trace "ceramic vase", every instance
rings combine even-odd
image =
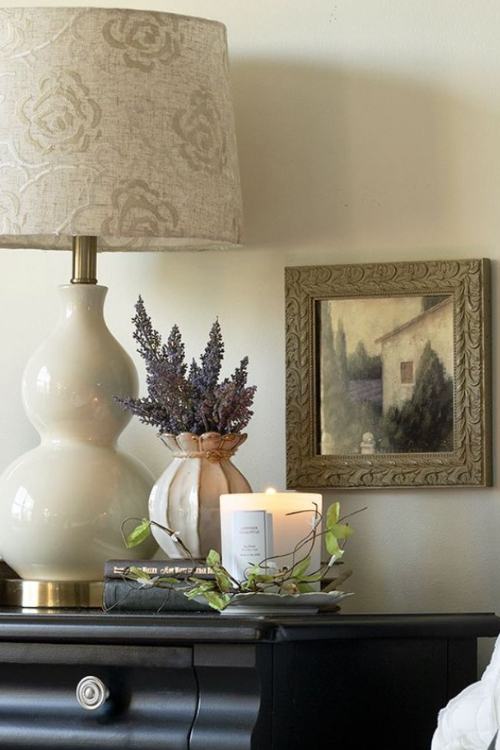
[[[246,434],[230,434],[224,435],[214,432],[208,432],[199,436],[191,433],[182,433],[178,435],[161,435],[162,439],[173,454],[173,459],[152,489],[149,501],[149,519],[175,531],[196,558],[204,558],[211,548],[221,551],[219,498],[221,494],[251,492],[250,484],[230,460],[237,449],[246,439]],[[152,524],[152,532],[159,545],[168,556],[175,557],[182,553],[179,548],[166,533]]]
[[[104,562],[110,558],[149,557],[157,547],[152,541],[132,550],[124,549],[120,525],[129,516],[140,517],[146,515],[148,497],[153,481],[148,471],[131,457],[117,449],[117,438],[132,416],[115,401],[114,395],[136,396],[138,387],[137,376],[133,362],[107,328],[103,316],[106,287],[82,284],[61,286],[62,313],[56,329],[34,354],[27,365],[22,382],[23,400],[28,417],[41,435],[40,445],[22,456],[7,468],[0,479],[0,548],[3,558],[22,578],[62,581],[102,580]]]

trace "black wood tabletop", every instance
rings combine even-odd
[[[123,643],[132,641],[136,643],[157,644],[192,641],[201,642],[279,642],[360,638],[462,638],[495,637],[500,633],[500,618],[492,613],[420,614],[332,614],[322,613],[310,616],[238,618],[209,613],[189,614],[171,613],[147,614],[104,613],[99,610],[28,610],[5,608],[0,611],[0,641],[21,641],[89,643]]]

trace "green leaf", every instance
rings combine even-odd
[[[215,590],[214,582],[207,582],[207,585],[194,586],[188,590],[183,593],[189,599],[195,598],[199,596],[204,597],[208,593]]]
[[[326,548],[330,556],[334,555],[338,555],[341,551],[338,542],[337,538],[334,533],[328,530],[325,535],[325,542]]]
[[[297,584],[297,587],[300,593],[309,593],[312,591],[312,587],[305,583],[301,582]]]
[[[265,572],[269,569],[264,565],[254,564],[248,566],[245,570],[245,580],[252,580],[263,575],[269,575]]]
[[[255,590],[256,585],[255,580],[246,580],[240,583],[240,590],[242,591]]]
[[[189,579],[190,583],[191,583],[198,589],[203,591],[208,590],[215,589],[215,582],[212,580],[198,579],[193,577]]]
[[[213,591],[214,592],[205,592],[204,597],[210,606],[218,611],[222,611],[226,607],[229,602],[231,598],[228,594],[224,594]]]
[[[195,589],[191,589],[183,592],[184,596],[190,600],[195,599],[196,597],[204,595],[203,593]]]
[[[330,505],[327,512],[326,523],[327,530],[338,522],[340,515],[340,502],[335,502]]]
[[[261,575],[257,575],[253,577],[253,580],[258,583],[267,583],[272,582],[276,579],[273,575],[263,574]]]
[[[306,573],[310,566],[311,558],[308,556],[301,561],[295,564],[292,569],[291,573],[291,577],[301,579]]]
[[[206,558],[206,562],[207,566],[212,567],[216,567],[220,565],[221,561],[221,560],[220,556],[218,552],[212,549],[211,549],[208,554]]]
[[[146,572],[139,567],[133,566],[128,568],[126,576],[134,579],[135,580],[149,580],[150,574]]]
[[[247,577],[251,575],[258,575],[261,571],[261,567],[257,564],[253,564],[247,568]]]
[[[321,581],[323,577],[324,573],[322,571],[309,575],[304,576],[301,578],[301,582],[307,582],[311,583]]]
[[[335,524],[327,529],[328,531],[334,534],[337,539],[346,539],[350,537],[354,532],[352,528],[347,524]]]
[[[127,548],[132,548],[138,546],[148,538],[151,532],[150,528],[151,522],[147,519],[142,519],[141,523],[134,528],[126,538],[125,543]]]
[[[233,590],[233,585],[229,576],[226,571],[222,567],[215,572],[215,576],[217,584],[219,588],[222,592],[229,592]]]

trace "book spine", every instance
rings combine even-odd
[[[104,611],[123,612],[142,612],[146,613],[169,612],[189,612],[212,611],[208,604],[200,603],[189,600],[181,591],[156,587],[139,588],[135,581],[111,580],[104,580],[103,607]]]
[[[152,576],[172,577],[192,575],[205,579],[214,579],[213,574],[207,566],[200,564],[197,560],[194,565],[186,561],[146,561],[142,560],[138,561],[128,560],[111,560],[104,563],[104,579],[122,579],[127,568],[134,567]]]

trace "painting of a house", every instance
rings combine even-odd
[[[320,452],[324,455],[366,453],[450,451],[453,445],[453,365],[454,361],[453,300],[450,295],[327,300],[320,303],[318,317],[321,341],[319,362],[320,436]]]
[[[415,386],[415,379],[419,362],[427,342],[431,342],[432,348],[439,358],[448,376],[453,377],[453,300],[449,296],[375,340],[381,346],[383,409],[385,414],[391,406],[402,406],[404,402],[412,397]]]

